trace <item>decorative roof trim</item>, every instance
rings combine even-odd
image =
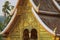
[[[55,36],[55,32],[53,31],[49,28],[48,27],[45,23],[44,25],[44,23],[34,10],[32,7],[32,9],[33,13],[36,18],[39,22],[47,31]]]
[[[54,4],[57,8],[59,10],[60,10],[60,6],[59,5],[56,1],[57,0],[52,0]]]
[[[38,12],[38,8],[37,7],[32,0],[29,1],[33,4],[32,5],[37,12]]]

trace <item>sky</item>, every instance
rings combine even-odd
[[[2,7],[5,1],[9,1],[11,4],[11,5],[15,6],[17,2],[17,0],[0,0],[0,16],[3,16]]]

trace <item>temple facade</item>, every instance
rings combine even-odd
[[[10,31],[8,35],[5,37],[3,37],[3,40],[54,40],[55,36],[54,36],[48,32],[44,27],[43,29],[43,25],[41,25],[35,17],[32,11],[32,6],[29,0],[24,0],[26,1],[23,0],[22,2],[21,0],[17,6],[17,14],[16,19],[18,19],[14,22],[17,22],[13,25],[15,26],[11,25],[13,26]],[[58,38],[57,36],[56,40],[60,39]],[[23,1],[24,1],[24,2],[23,3]],[[21,2],[21,3],[20,4],[20,2]]]

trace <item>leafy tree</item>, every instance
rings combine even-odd
[[[4,12],[4,16],[6,16],[6,13],[10,15],[8,11],[9,9],[10,11],[9,7],[9,3],[10,5],[9,1],[6,1],[3,6],[2,11]],[[8,10],[7,11],[7,9],[8,9]]]
[[[0,22],[0,31],[4,30],[3,29],[3,24],[4,23]]]
[[[3,40],[3,38],[1,34],[0,36],[0,40]]]
[[[6,1],[3,6],[2,10],[4,13],[5,18],[8,14],[10,16],[9,10],[10,12],[12,8],[13,10],[14,6],[10,5],[12,6],[8,5],[11,3],[8,1]],[[10,7],[11,7],[11,8],[10,9]]]
[[[2,11],[3,12],[5,17],[6,17],[3,23],[0,23],[0,29],[3,30],[6,26],[10,20],[11,18],[11,16],[9,12],[15,7],[9,4],[11,3],[8,1],[6,1],[3,6]]]

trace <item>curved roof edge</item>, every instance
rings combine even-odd
[[[60,6],[59,5],[56,1],[57,0],[52,0],[54,4],[57,8],[59,10],[60,10]]]
[[[47,27],[49,26],[45,25],[41,19],[34,10],[32,7],[32,9],[33,13],[36,18],[43,27],[51,34],[55,36],[55,32],[54,32],[49,28]]]
[[[10,27],[17,14],[17,8],[19,1],[20,0],[18,0],[16,4],[16,5],[12,11],[11,9],[11,15],[13,15],[10,21],[4,29],[4,30],[0,32],[0,35],[3,35],[5,32],[6,34],[6,32]]]
[[[34,3],[32,0],[29,1],[31,2],[34,9],[38,12],[38,8]]]
[[[60,7],[56,1],[57,0],[52,0],[53,4],[55,5],[58,10],[60,10]],[[38,10],[38,6],[36,6],[32,0],[29,1],[33,4],[32,5],[37,12],[40,10]]]

